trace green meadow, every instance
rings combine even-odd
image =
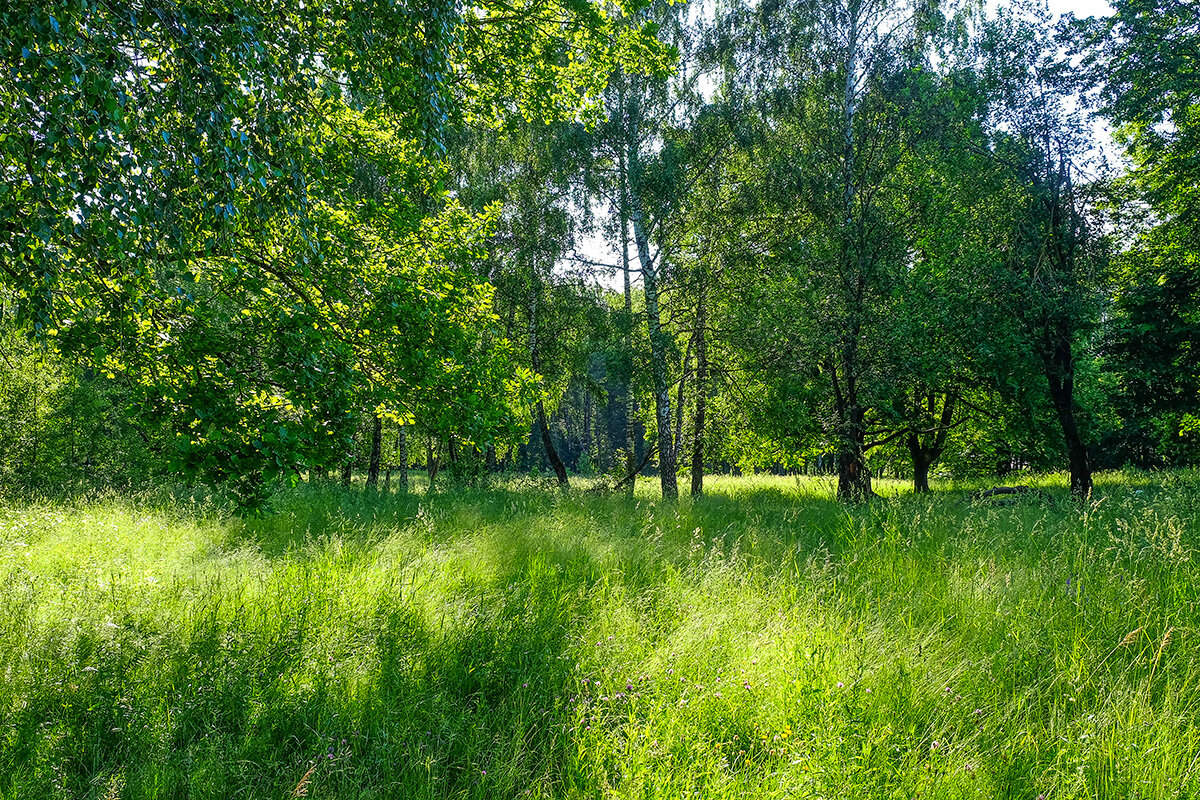
[[[1200,537],[1200,474],[1102,473],[1090,504],[1074,504],[1060,475],[1038,480],[1048,496],[972,502],[967,485],[944,484],[923,497],[885,484],[891,495],[862,506],[840,506],[823,480],[772,477],[714,478],[704,499],[665,505],[650,494],[557,493],[522,483],[395,495],[302,486],[283,496],[273,514],[240,521],[207,502],[150,496],[0,504],[0,798],[1159,798],[1200,796],[1200,576],[1194,556]]]

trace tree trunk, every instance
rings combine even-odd
[[[543,401],[539,395],[536,407],[538,425],[543,445],[548,459],[556,475],[559,487],[569,488],[569,478],[564,464],[558,454],[549,431]],[[539,289],[536,276],[531,274],[528,301],[529,324],[528,331],[531,367],[535,373],[540,373],[540,363],[537,330],[537,318]]]
[[[655,394],[655,407],[658,438],[661,491],[664,499],[675,499],[678,495],[675,457],[671,424],[671,402],[666,365],[666,349],[659,308],[658,286],[653,266],[646,270],[649,261],[647,245],[643,235],[638,237],[637,231],[640,226],[635,212],[635,237],[639,239],[639,251],[643,251],[643,279],[646,301],[646,310],[651,350],[651,365]]]
[[[934,460],[927,449],[922,446],[916,433],[909,435],[908,446],[913,466],[914,482],[914,493],[925,493],[930,491],[928,479],[930,467]]]
[[[435,440],[431,433],[427,439],[426,448],[426,464],[429,486],[429,490],[433,489],[435,479],[438,473],[440,466],[440,459],[436,451]]]
[[[343,488],[350,488],[352,480],[353,464],[353,460],[347,460],[342,467],[341,480]]]
[[[703,276],[699,291],[697,311],[696,350],[695,394],[696,398],[694,412],[691,469],[691,495],[694,499],[703,495],[703,458],[705,411],[707,383],[706,321],[705,288]]]
[[[843,501],[860,502],[873,496],[869,472],[865,462],[865,410],[861,404],[858,391],[858,349],[861,332],[861,320],[856,313],[862,307],[865,284],[859,241],[851,240],[855,235],[848,229],[843,232],[842,255],[845,274],[854,276],[855,283],[851,309],[846,324],[847,332],[838,353],[838,362],[831,371],[838,421],[838,498]],[[854,132],[857,99],[856,80],[861,6],[850,4],[849,13],[848,51],[843,101],[843,215],[846,222],[855,221],[861,229],[861,214],[856,211],[856,147]]]
[[[922,431],[914,430],[909,433],[907,444],[913,466],[914,482],[914,493],[930,492],[928,478],[931,466],[939,459],[945,448],[946,437],[953,424],[953,417],[956,404],[956,397],[948,392],[944,398],[940,416],[933,428],[925,433],[933,437],[928,443],[921,442]],[[936,407],[936,392],[930,391],[923,398],[918,391],[914,404],[915,416],[919,420],[921,412],[921,399],[927,400],[927,412],[931,417]]]
[[[637,116],[639,111],[632,112],[628,132],[629,209],[643,281],[647,323],[651,353],[651,366],[654,388],[661,488],[663,499],[672,500],[678,497],[675,454],[672,440],[670,387],[667,379],[665,334],[663,330],[659,307],[658,269],[662,264],[655,264],[651,258],[648,233],[645,227],[641,190]]]
[[[382,420],[377,414],[373,419],[372,439],[367,481],[367,487],[377,489],[380,469],[382,436]]]
[[[673,444],[673,451],[678,455],[682,450],[683,424],[685,407],[685,391],[687,382],[690,376],[690,365],[695,339],[694,332],[688,342],[681,366],[681,375],[677,386],[674,431],[672,440]]]
[[[875,495],[871,487],[871,477],[865,462],[865,411],[858,397],[856,371],[857,366],[855,341],[857,332],[852,332],[842,355],[840,367],[842,371],[841,378],[836,368],[829,370],[834,392],[835,409],[838,417],[837,437],[839,450],[837,458],[838,480],[837,496],[841,501],[860,502]]]
[[[590,392],[585,391],[583,399],[584,408],[583,411],[582,434],[582,447],[589,466],[594,466],[595,462],[592,455],[593,438],[592,431],[592,400]]]
[[[1087,448],[1080,434],[1074,409],[1073,356],[1069,335],[1065,330],[1059,330],[1047,364],[1046,376],[1051,397],[1063,434],[1068,457],[1072,495],[1081,500],[1089,499],[1092,488],[1092,475]]]
[[[407,493],[409,487],[408,476],[408,455],[406,426],[400,424],[397,435],[397,465],[399,469],[397,488],[399,492]]]
[[[842,438],[838,461],[838,498],[843,501],[860,502],[875,496],[871,485],[871,477],[865,462],[865,445],[862,424],[863,412],[860,407],[846,408],[847,434]]]
[[[627,495],[633,496],[635,490],[637,463],[635,435],[636,401],[633,389],[633,356],[632,333],[633,320],[630,260],[629,255],[628,227],[627,167],[623,148],[619,154],[620,190],[619,209],[621,232],[621,247],[624,290],[624,306],[625,316],[624,347],[629,359],[629,373],[625,382],[625,424],[624,428],[626,457],[625,472],[628,477],[626,488]]]
[[[556,475],[558,483],[561,487],[569,488],[569,479],[565,466],[558,454],[553,442],[547,423],[543,401],[539,399],[537,405],[537,411],[538,423],[541,439],[549,461]]]

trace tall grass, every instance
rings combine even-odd
[[[567,495],[516,486],[401,496],[300,487],[269,517],[238,522],[203,504],[122,499],[0,507],[0,797],[190,798],[931,797],[1184,797],[1200,795],[1200,657],[1196,600],[1200,475],[1102,475],[1090,505],[1074,506],[1057,475],[1038,481],[1055,498],[1008,505],[968,502],[963,487],[918,497],[887,486],[887,498],[854,508],[838,505],[820,480],[762,477],[712,480],[706,498],[671,506],[648,496]]]

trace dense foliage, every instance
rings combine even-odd
[[[628,489],[642,470],[657,469],[664,497],[677,495],[676,473],[690,469],[696,495],[706,470],[775,468],[836,472],[843,500],[872,497],[871,476],[909,475],[920,492],[934,475],[1067,467],[1077,496],[1089,494],[1093,467],[1190,465],[1200,453],[1200,281],[1197,277],[1197,10],[1179,0],[1120,0],[1108,19],[1056,19],[1034,2],[983,10],[862,0],[757,4],[521,2],[103,3],[11,3],[0,15],[0,267],[4,296],[6,480],[10,486],[121,485],[168,475],[218,486],[246,508],[260,507],[283,481],[365,469],[368,484],[415,464],[471,482],[499,469],[550,469],[565,487],[572,472],[602,471]],[[1111,123],[1125,160],[1114,166],[1097,119]]]
[[[150,2],[111,7],[104,3],[20,4],[4,12],[0,214],[5,228],[0,250],[15,323],[24,326],[70,361],[126,382],[144,414],[173,423],[176,467],[232,489],[244,504],[259,504],[270,481],[296,470],[343,462],[355,418],[364,411],[410,423],[419,413],[428,428],[480,445],[518,421],[530,378],[514,369],[491,312],[491,289],[470,271],[496,210],[468,213],[445,192],[441,156],[449,128],[465,120],[489,125],[515,113],[551,118],[584,113],[602,85],[603,64],[653,62],[657,53],[639,29],[615,31],[600,9],[581,4],[404,6],[375,3],[180,5]]]

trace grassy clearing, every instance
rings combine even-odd
[[[1093,504],[970,505],[960,490],[919,497],[900,493],[859,509],[839,507],[823,482],[780,478],[715,479],[707,499],[667,507],[649,497],[567,496],[515,487],[400,497],[303,490],[286,497],[277,516],[239,523],[202,506],[117,500],[0,508],[0,797],[328,797],[333,798],[804,797],[1186,797],[1200,795],[1200,653],[1197,608],[1200,475],[1102,475]],[[1060,478],[1041,485],[1065,496]]]

